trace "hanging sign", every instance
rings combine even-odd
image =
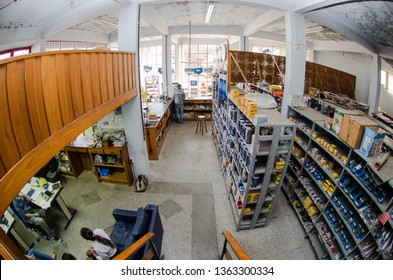
[[[199,75],[200,74],[204,71],[203,70],[202,68],[194,68],[193,71],[194,73]]]
[[[196,80],[191,80],[190,82],[190,86],[195,87],[198,85],[198,81]]]
[[[150,72],[152,70],[152,66],[150,66],[144,65],[143,71],[144,70],[146,72]]]
[[[209,73],[211,73],[213,71],[213,67],[211,65],[210,67],[206,67],[204,68],[204,72]]]
[[[159,73],[162,74],[162,67],[159,67],[158,70]]]
[[[184,70],[187,75],[190,75],[194,73],[193,69],[194,71],[194,68],[185,68],[185,70]]]

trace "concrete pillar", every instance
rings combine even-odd
[[[162,38],[162,69],[163,91],[163,95],[169,97],[167,96],[172,97],[173,92],[172,89],[172,67],[171,48],[172,44],[171,43],[171,36],[169,35],[163,35]]]
[[[139,79],[139,60],[138,56],[139,48],[139,5],[138,1],[134,1],[133,3],[122,7],[119,16],[118,41],[119,50],[124,51],[131,51],[136,53],[136,61],[137,68],[133,69],[136,74],[138,96],[122,106],[122,110],[124,127],[127,139],[129,152],[134,164],[135,176],[143,174],[150,178],[151,173],[144,133],[144,128],[143,123]]]
[[[181,83],[181,64],[180,66],[181,49],[180,44],[176,44],[175,47],[175,74],[176,82]]]
[[[41,52],[45,52],[46,50],[46,40],[40,40],[38,41],[32,45],[31,50],[32,53]]]
[[[240,51],[249,51],[249,37],[247,36],[240,36],[239,45],[240,43]]]
[[[370,65],[370,77],[369,92],[368,103],[370,107],[369,108],[369,115],[372,116],[372,112],[373,113],[377,112],[379,103],[380,96],[381,82],[381,58],[378,54],[374,54],[372,58],[373,58],[372,62]]]
[[[285,14],[286,34],[286,68],[285,79],[284,96],[281,110],[282,114],[286,116],[288,108],[292,101],[294,95],[303,95],[304,91],[305,68],[306,58],[306,45],[305,32],[304,15],[290,11]]]
[[[308,61],[310,62],[314,62],[315,51],[312,49],[308,49]]]

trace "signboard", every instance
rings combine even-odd
[[[144,65],[143,70],[146,72],[150,72],[152,70],[152,66],[150,66]]]
[[[194,73],[199,75],[200,74],[204,71],[203,70],[202,68],[194,68],[193,71]]]
[[[185,70],[184,70],[186,74],[190,75],[194,72],[193,69],[195,68],[185,68]]]
[[[206,67],[204,68],[204,72],[209,73],[211,73],[213,71],[213,67],[211,65],[210,67]]]
[[[196,80],[191,80],[190,82],[190,86],[192,86],[196,87],[198,85],[198,81]]]
[[[162,74],[162,67],[159,67],[158,70],[159,73]]]

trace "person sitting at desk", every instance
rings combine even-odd
[[[108,260],[116,255],[117,249],[106,232],[102,229],[96,229],[93,231],[90,229],[85,227],[81,229],[80,233],[83,238],[87,240],[92,240],[92,246],[86,253],[87,256],[98,260]]]
[[[41,252],[33,248],[32,249],[31,248],[26,256],[29,260],[56,260],[57,256],[56,252],[53,252],[53,254],[51,256],[47,254]]]
[[[62,240],[57,237],[54,230],[51,230],[44,219],[45,215],[46,215],[46,211],[42,209],[36,209],[32,207],[30,203],[33,200],[29,196],[21,192],[20,191],[18,195],[12,202],[14,207],[17,212],[18,216],[21,217],[23,223],[27,224],[40,226],[44,232],[44,235],[46,238],[61,242]]]

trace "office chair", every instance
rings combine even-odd
[[[64,176],[61,175],[58,171],[58,161],[55,159],[53,159],[51,163],[49,165],[49,169],[45,176],[45,179],[49,182],[54,183],[63,179],[66,183],[67,182]]]
[[[25,223],[23,219],[19,213],[16,209],[13,203],[15,203],[12,201],[10,205],[10,207],[12,211],[24,225],[24,226],[32,232],[36,238],[36,239],[39,243],[40,239],[39,233],[41,233],[41,235],[45,237],[45,233],[42,228],[38,225],[31,224],[29,223]]]

